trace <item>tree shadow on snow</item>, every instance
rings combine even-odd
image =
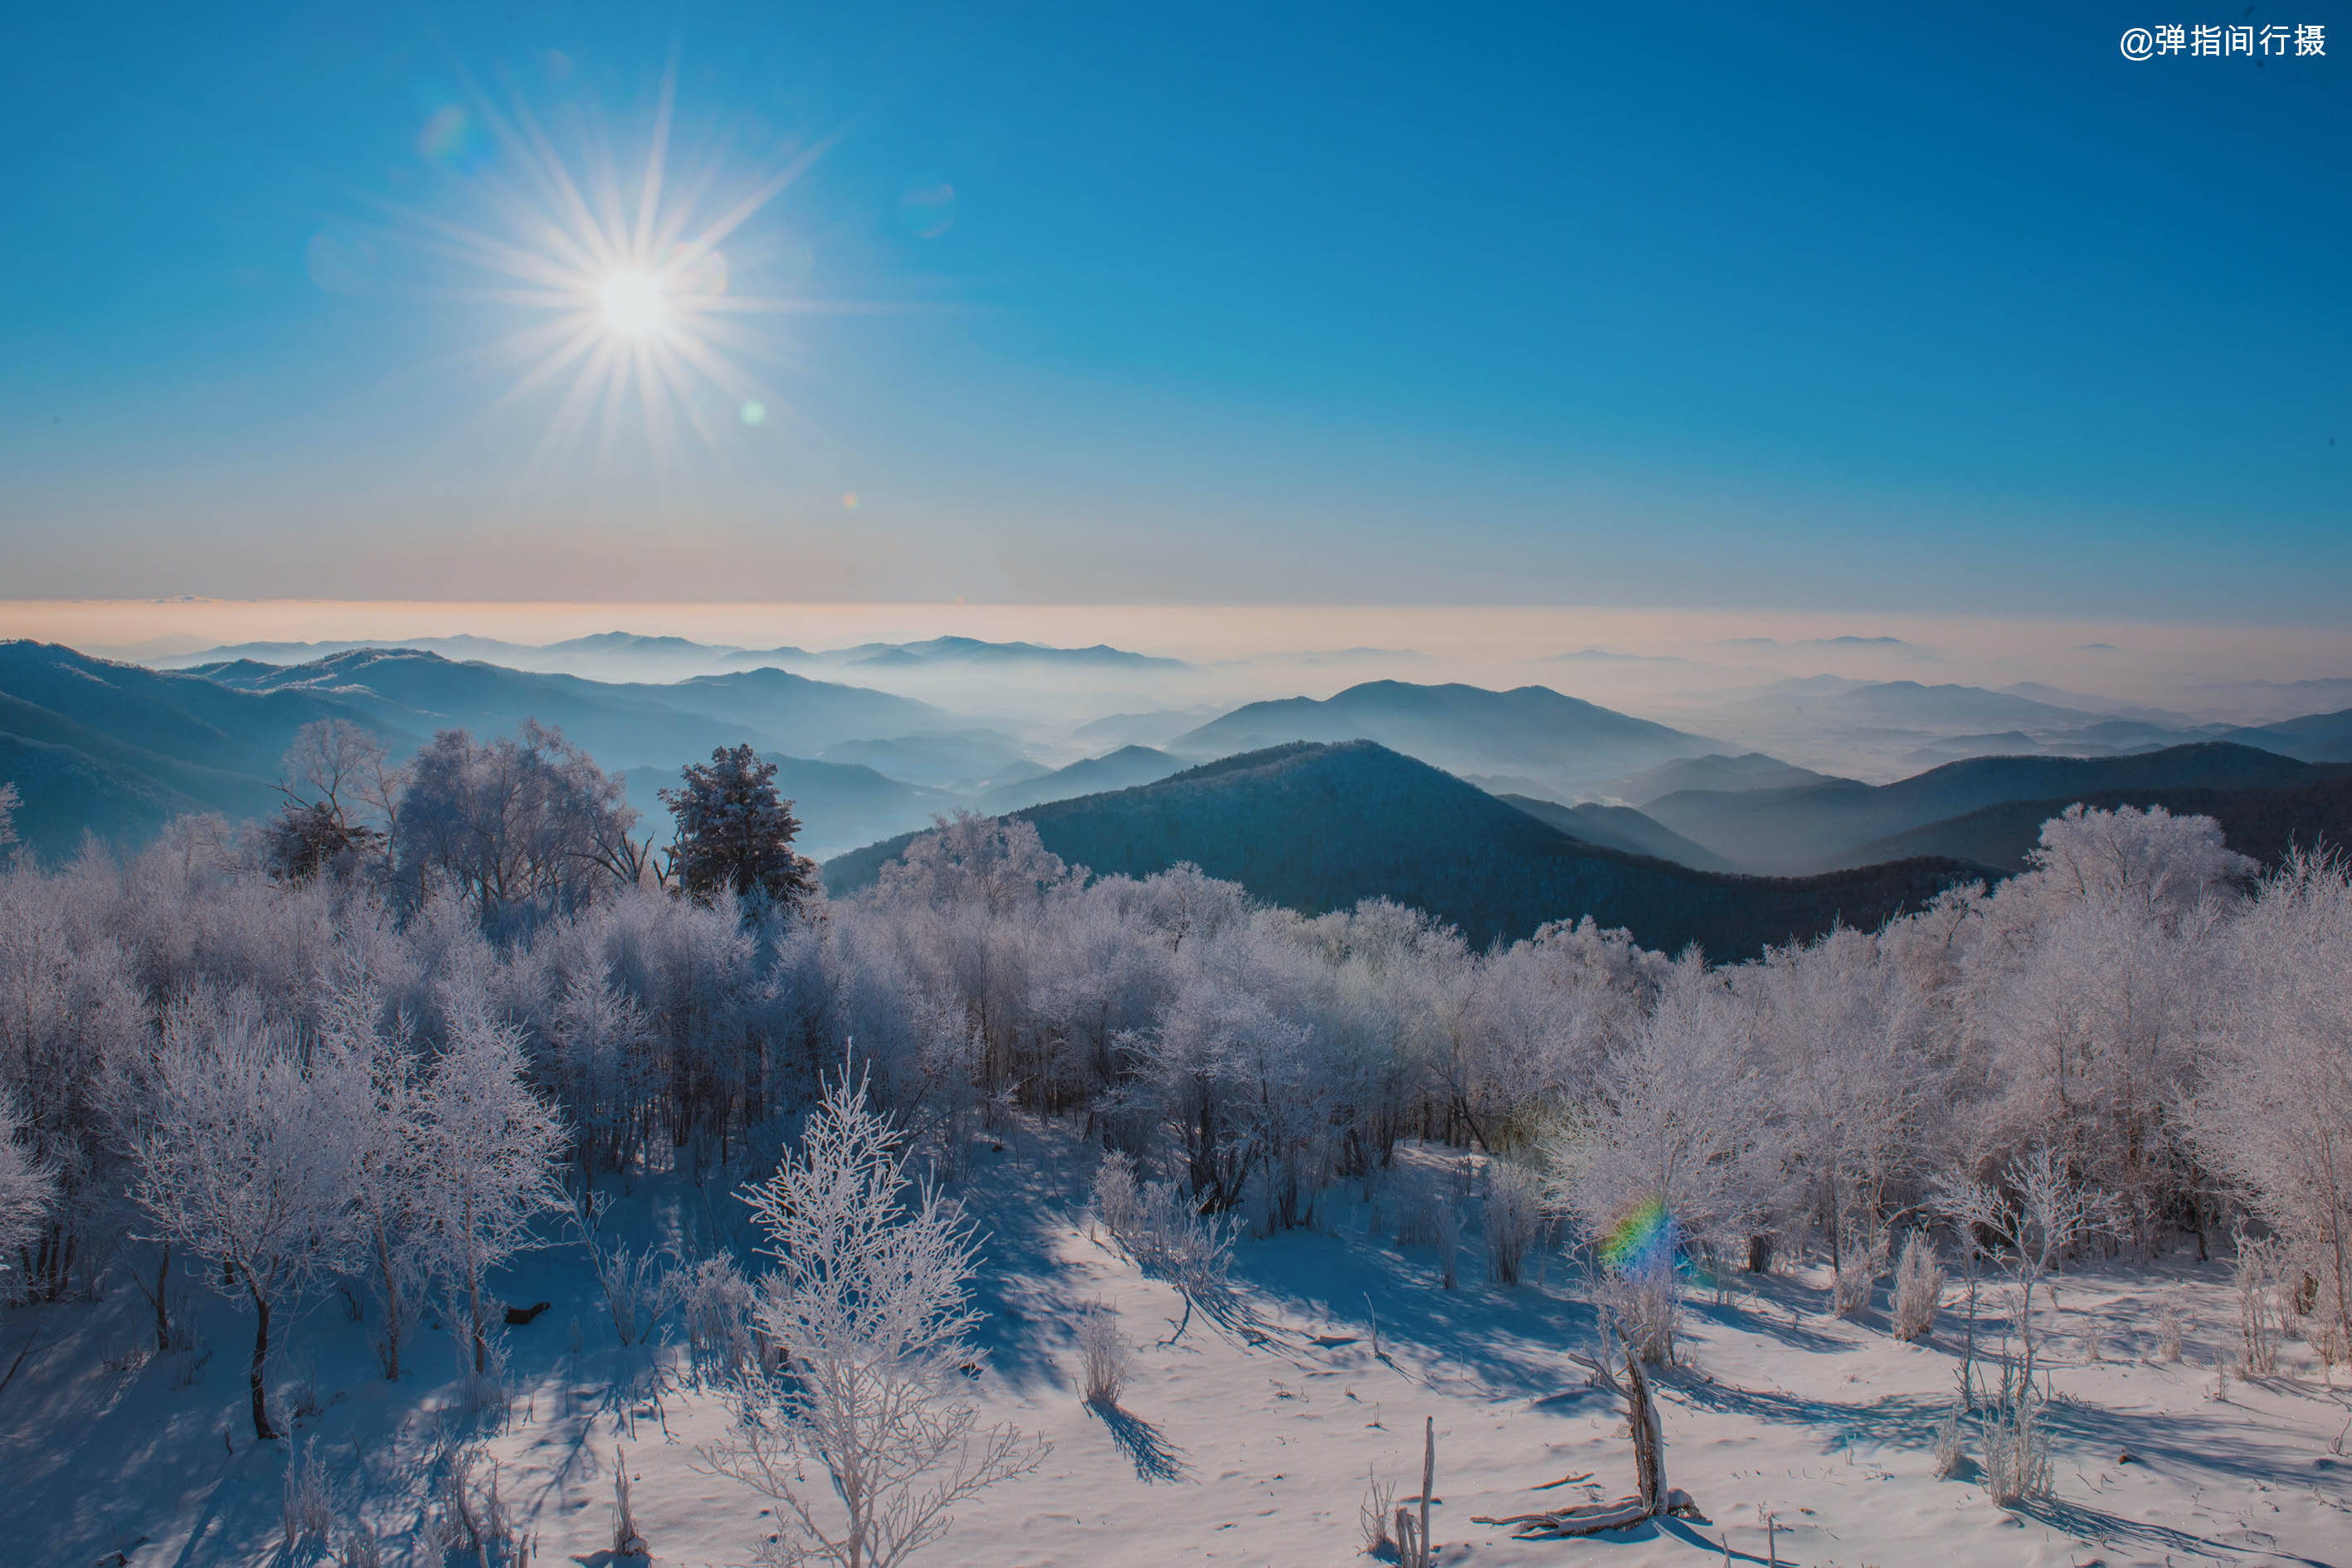
[[[2277,1552],[2275,1541],[2262,1531],[2243,1531],[2233,1532],[2246,1538],[2233,1542],[2202,1537],[2172,1528],[2134,1521],[2104,1510],[2053,1500],[2018,1505],[2013,1510],[2082,1540],[2114,1545],[2126,1542],[2147,1549],[2177,1553],[2235,1562],[2243,1560],[2249,1551],[2259,1552],[2267,1560],[2306,1563],[2311,1568],[2330,1568],[2325,1562]]]
[[[1183,1450],[1171,1444],[1159,1429],[1109,1401],[1087,1401],[1086,1408],[1104,1423],[1111,1436],[1134,1465],[1138,1479],[1147,1483],[1176,1484],[1191,1479],[1191,1471]]]

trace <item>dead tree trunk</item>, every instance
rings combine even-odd
[[[1654,1402],[1638,1356],[1629,1346],[1626,1357],[1629,1429],[1634,1451],[1638,1494],[1647,1515],[1654,1516],[1666,1511],[1670,1496],[1665,1478],[1662,1434]]]
[[[1400,1568],[1430,1568],[1434,1557],[1430,1540],[1429,1512],[1433,1488],[1434,1457],[1433,1417],[1425,1417],[1424,1460],[1417,1525],[1412,1514],[1402,1505],[1395,1510],[1395,1527],[1398,1539]]]

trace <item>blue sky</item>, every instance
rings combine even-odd
[[[22,16],[0,76],[12,243],[0,249],[0,596],[253,596],[1738,605],[2340,623],[2352,570],[2352,14],[2336,5],[2157,16],[2142,6],[1379,8],[1358,6],[344,6],[315,4]],[[495,280],[430,248],[436,224],[531,241],[497,186],[520,170],[488,118],[530,110],[566,164],[592,183],[601,144],[633,189],[674,59],[673,181],[715,156],[714,193],[743,189],[821,142],[824,155],[723,242],[729,294],[814,308],[747,317],[740,368],[771,417],[745,425],[738,389],[697,391],[712,435],[656,446],[635,413],[538,460],[565,382],[511,398],[520,367],[482,352],[546,313],[481,295]],[[2326,58],[2122,59],[2121,30],[2166,21],[2324,26]]]

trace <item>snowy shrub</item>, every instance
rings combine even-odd
[[[755,1289],[730,1256],[719,1253],[677,1274],[675,1291],[692,1356],[698,1367],[722,1377],[734,1378],[758,1364],[758,1345],[751,1321]]]
[[[362,1523],[351,1528],[337,1542],[334,1556],[335,1568],[384,1568],[385,1561],[383,1543],[373,1530]]]
[[[641,1343],[650,1336],[658,1320],[676,1303],[682,1284],[672,1255],[648,1247],[640,1253],[623,1244],[609,1250],[599,1249],[591,1240],[596,1272],[618,1342],[625,1346]]]
[[[289,1445],[282,1490],[281,1525],[285,1552],[290,1558],[307,1547],[323,1549],[328,1545],[333,1524],[333,1504],[314,1438],[306,1440],[298,1447]]]
[[[317,1376],[310,1366],[303,1364],[295,1367],[277,1389],[273,1409],[282,1422],[288,1424],[314,1418],[322,1413],[324,1405]]]
[[[498,1463],[488,1460],[487,1478],[482,1475],[485,1456],[478,1443],[467,1442],[450,1447],[438,1467],[431,1502],[418,1533],[418,1561],[437,1564],[455,1555],[496,1568],[520,1568],[530,1559],[531,1545],[514,1516],[512,1504],[501,1496]]]
[[[1962,1401],[1957,1399],[1937,1426],[1933,1446],[1933,1473],[1938,1479],[1948,1479],[1958,1472],[1963,1460],[1962,1441]]]
[[[624,1455],[616,1444],[614,1451],[614,1501],[613,1512],[612,1550],[614,1557],[623,1558],[647,1555],[647,1544],[635,1519],[631,1499],[631,1483]]]
[[[1895,1339],[1908,1342],[1916,1341],[1931,1335],[1948,1276],[1924,1230],[1914,1230],[1906,1240],[1897,1265],[1891,1303],[1891,1327]]]
[[[1117,1152],[1107,1153],[1097,1167],[1093,1184],[1093,1205],[1096,1216],[1116,1240],[1135,1233],[1139,1194],[1133,1159]]]
[[[2047,1498],[2053,1493],[2053,1466],[2048,1437],[2040,1422],[2040,1400],[2029,1386],[2021,1384],[2009,1400],[1984,1418],[1982,1430],[1983,1474],[1987,1491],[1994,1504],[2006,1508]]]
[[[1437,1238],[1439,1200],[1428,1183],[1413,1179],[1405,1184],[1395,1204],[1395,1243],[1400,1247],[1434,1245]]]
[[[1832,1308],[1836,1316],[1852,1318],[1869,1309],[1877,1278],[1886,1266],[1888,1242],[1883,1235],[1868,1247],[1843,1252],[1832,1260]]]
[[[1614,1324],[1614,1331],[1645,1363],[1663,1363],[1674,1361],[1679,1310],[1679,1282],[1670,1258],[1658,1257],[1624,1270],[1605,1274],[1596,1290],[1596,1303]]]
[[[2178,1295],[2167,1294],[2158,1310],[2155,1330],[2155,1354],[2158,1361],[2167,1363],[2179,1363],[2182,1359],[2189,1323],[2184,1306]]]
[[[961,1369],[976,1360],[967,1336],[979,1319],[968,1301],[977,1247],[969,1221],[932,1186],[908,1183],[899,1135],[845,1072],[828,1085],[800,1141],[769,1180],[745,1192],[778,1266],[760,1281],[756,1311],[763,1332],[791,1349],[796,1374],[754,1384],[733,1439],[705,1452],[712,1466],[774,1500],[784,1531],[776,1544],[782,1561],[832,1563],[843,1568],[894,1568],[946,1533],[952,1504],[992,1484],[1034,1468],[1048,1449],[1008,1426],[979,1429],[976,1410],[961,1397]],[[830,1485],[811,1486],[808,1469],[822,1469]]]
[[[1235,1226],[1230,1216],[1203,1215],[1170,1182],[1148,1181],[1137,1185],[1123,1157],[1108,1155],[1096,1178],[1096,1207],[1105,1227],[1141,1269],[1174,1283],[1195,1299],[1215,1299],[1226,1290]]]
[[[1106,1303],[1091,1302],[1080,1309],[1076,1333],[1082,1395],[1085,1404],[1105,1410],[1115,1409],[1132,1368],[1132,1352],[1124,1335],[1119,1331],[1117,1311]]]
[[[1397,1553],[1397,1544],[1391,1535],[1391,1514],[1396,1489],[1394,1483],[1382,1483],[1368,1467],[1367,1489],[1360,1509],[1360,1521],[1365,1554],[1386,1559]]]
[[[1543,1184],[1537,1175],[1516,1165],[1490,1162],[1487,1167],[1488,1186],[1484,1206],[1484,1226],[1490,1279],[1507,1287],[1519,1284],[1528,1253],[1537,1244],[1542,1222]]]

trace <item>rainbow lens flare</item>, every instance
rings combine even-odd
[[[1653,1197],[1637,1204],[1611,1231],[1599,1248],[1603,1264],[1614,1274],[1643,1273],[1663,1262],[1671,1267],[1675,1250],[1675,1226],[1664,1203]]]

